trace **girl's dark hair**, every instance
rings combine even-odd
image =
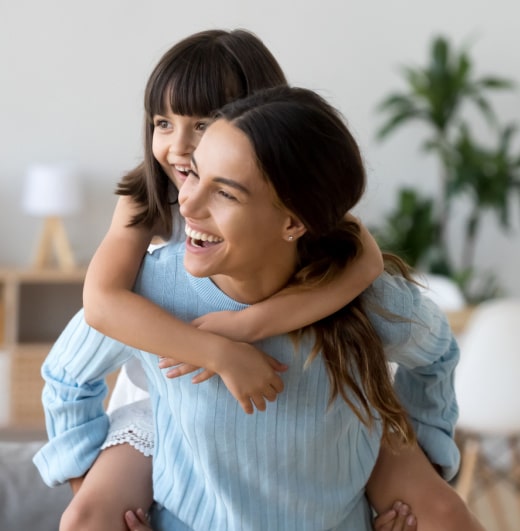
[[[206,117],[225,104],[261,89],[287,84],[281,68],[271,53],[258,37],[245,30],[226,31],[222,30],[210,30],[194,34],[179,42],[166,52],[154,69],[146,85],[144,101],[145,113],[144,136],[144,161],[122,178],[116,190],[117,195],[130,195],[140,208],[131,221],[131,225],[142,224],[151,228],[159,222],[165,232],[170,233],[172,226],[171,203],[173,186],[152,153],[153,119],[155,114],[165,115],[171,110],[175,114]]]
[[[339,112],[313,91],[298,88],[280,87],[264,91],[227,105],[217,113],[217,117],[228,120],[248,137],[256,154],[258,166],[282,203],[302,221],[306,228],[306,233],[298,239],[298,264],[291,284],[302,286],[315,286],[333,279],[361,250],[358,224],[345,220],[345,214],[361,199],[365,186],[365,172],[360,150]],[[316,342],[308,361],[310,362],[321,352],[327,367],[331,387],[330,402],[340,396],[350,405],[362,422],[370,426],[377,419],[382,419],[384,439],[390,440],[390,433],[398,433],[404,441],[414,441],[414,435],[406,414],[394,392],[382,343],[366,314],[362,297],[358,297],[338,312],[308,327],[315,333]],[[406,277],[406,267],[396,259],[387,256]]]

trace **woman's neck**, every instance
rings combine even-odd
[[[241,303],[251,305],[262,301],[274,295],[281,290],[286,287],[294,272],[294,267],[292,266],[285,269],[278,267],[273,268],[269,273],[256,274],[252,273],[242,278],[232,277],[225,275],[212,275],[211,279],[221,291],[234,300]]]

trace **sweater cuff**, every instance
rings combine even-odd
[[[34,456],[33,462],[39,471],[44,482],[50,487],[57,486],[73,478],[83,476],[90,468],[100,452],[100,448],[106,437],[109,425],[108,417],[104,415],[93,420],[81,426],[72,429],[62,435],[58,435],[45,444]]]
[[[412,420],[412,423],[417,436],[419,446],[421,447],[431,463],[440,467],[443,478],[448,481],[454,478],[460,466],[460,452],[453,438],[441,430]]]

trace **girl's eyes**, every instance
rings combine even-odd
[[[170,125],[168,121],[163,119],[156,119],[154,122],[154,127],[156,128],[163,129],[167,129],[169,126]]]
[[[161,118],[156,118],[153,122],[154,128],[163,129],[172,129],[174,128],[173,124],[169,121],[165,119]],[[202,121],[200,122],[196,122],[193,127],[195,131],[201,133],[205,131],[207,127],[208,123],[207,121]]]

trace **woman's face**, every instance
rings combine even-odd
[[[154,115],[153,120],[154,128],[153,132],[152,149],[154,156],[161,166],[168,177],[179,190],[185,180],[190,166],[191,155],[198,144],[209,120],[205,118],[180,115],[171,112],[165,115]]]
[[[264,178],[256,163],[255,154],[249,140],[244,133],[225,120],[218,120],[208,128],[192,156],[192,170],[181,188],[179,195],[180,212],[185,217],[187,238],[184,264],[187,270],[194,276],[203,277],[211,276],[215,283],[230,296],[242,302],[252,303],[267,297],[285,285],[294,270],[296,257],[296,243],[294,219],[286,209],[277,204],[275,194]]]

